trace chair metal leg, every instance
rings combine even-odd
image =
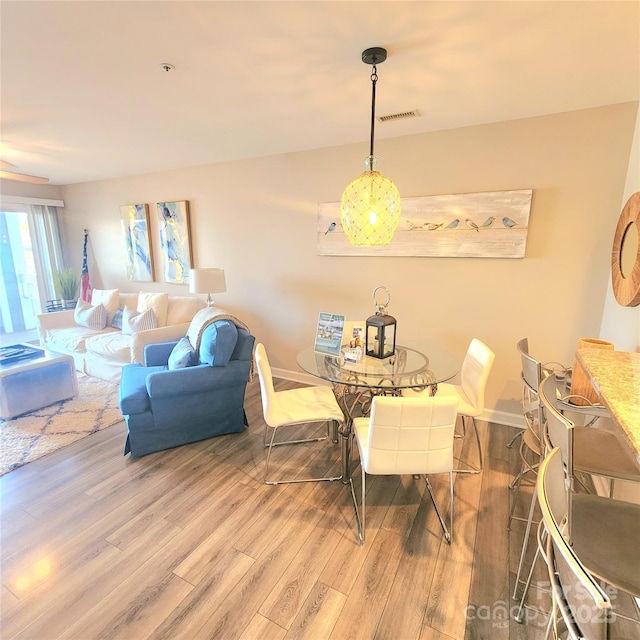
[[[325,437],[290,441],[274,442],[276,434],[277,428],[272,428],[272,436],[268,444],[268,448],[265,466],[265,470],[264,483],[268,485],[287,484],[296,483],[330,481],[340,480],[343,478],[342,474],[338,476],[334,476],[313,478],[297,478],[273,480],[268,480],[268,475],[270,459],[273,447],[286,444],[295,444],[322,441],[328,438],[330,434],[330,420],[327,423],[327,434]],[[266,431],[265,433],[265,443],[266,441]]]
[[[520,601],[519,606],[514,618],[518,623],[523,623],[523,613],[525,605],[526,596],[528,592],[532,579],[534,570],[538,560],[540,556],[540,549],[537,549],[532,562],[524,587],[522,597]],[[517,587],[517,580],[516,582],[516,589]]]
[[[279,442],[274,442],[273,437],[278,427],[273,428],[273,434],[270,443],[267,442],[267,431],[270,427],[265,423],[264,443],[265,448],[285,445],[318,442],[328,439],[330,435],[331,423],[335,424],[334,430],[337,431],[337,421],[326,421],[327,427],[327,434],[321,437],[295,440],[287,440]],[[296,426],[292,424],[284,426]],[[337,440],[333,441],[337,443]]]
[[[348,479],[350,486],[350,492],[354,508],[358,533],[358,538],[360,545],[363,545],[365,533],[365,501],[366,489],[365,472],[361,462],[361,514],[358,506],[352,476]]]
[[[518,472],[514,477],[511,482],[508,486],[509,490],[512,491],[518,486],[522,476],[523,476],[523,473],[522,464]]]
[[[510,442],[505,446],[509,449],[511,449],[512,448],[516,440],[520,437],[522,437],[522,430],[519,430],[513,437]]]
[[[509,515],[507,529],[509,532],[511,529],[511,524],[514,518],[514,514],[520,491],[520,487],[523,474],[522,466],[515,479],[517,478],[517,480],[510,510]],[[511,488],[511,486],[508,487]]]
[[[517,594],[521,576],[524,565],[524,561],[528,545],[529,537],[533,520],[533,515],[537,501],[537,489],[534,488],[531,500],[528,519],[523,541],[523,544],[520,556],[518,568],[516,576],[513,597],[514,600],[518,600]],[[522,597],[522,601],[526,595],[526,591]]]
[[[523,440],[520,447],[521,467],[519,472],[514,480],[517,480],[515,488],[515,491],[510,511],[508,522],[507,530],[511,530],[511,525],[513,520],[522,521],[528,521],[528,518],[514,516],[515,509],[520,492],[520,489],[522,480],[527,473],[537,474],[537,464],[530,464],[526,459],[525,455],[528,448]]]
[[[451,534],[449,531],[441,514],[435,499],[432,488],[428,476],[424,475],[431,500],[433,504],[446,540],[449,545],[451,544],[453,528],[453,472],[449,472],[450,478],[450,518]]]
[[[524,612],[526,599],[532,580],[534,571],[540,557],[547,561],[544,552],[544,539],[546,532],[542,522],[539,522],[537,529],[537,539],[536,552],[532,561],[525,584],[521,600],[514,618],[520,624],[524,624]],[[554,593],[554,587],[551,585],[552,609],[550,613],[551,619],[553,619],[554,613],[554,607],[553,603]],[[531,607],[537,614],[547,614],[543,610]],[[516,586],[517,589],[517,581]]]
[[[552,633],[554,625],[554,611],[552,610],[549,615],[549,621],[548,621],[545,633],[544,640],[551,640],[552,638]]]
[[[475,417],[471,417],[473,428],[474,429],[477,446],[479,461],[479,467],[477,468],[472,467],[465,469],[458,469],[454,470],[455,473],[472,474],[478,474],[482,472],[483,466],[483,457],[479,435]],[[463,438],[466,434],[466,420],[467,416],[462,415],[462,420],[464,428],[463,431]]]

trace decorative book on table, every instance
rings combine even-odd
[[[315,352],[336,357],[340,356],[344,330],[345,319],[344,315],[321,312],[319,315],[314,347]]]
[[[27,344],[17,344],[0,348],[0,366],[6,365],[25,360],[38,358],[44,356],[45,352],[43,349]]]

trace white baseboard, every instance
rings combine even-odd
[[[514,414],[502,411],[491,410],[487,409],[483,413],[478,419],[484,421],[491,422],[524,429],[526,425],[523,414]],[[272,371],[274,377],[309,385],[321,385],[332,386],[329,382],[320,379],[307,373],[287,370],[285,369],[273,368]]]

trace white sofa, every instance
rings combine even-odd
[[[41,346],[53,352],[70,355],[74,358],[76,369],[92,376],[115,382],[120,380],[122,367],[130,362],[144,363],[144,347],[148,344],[175,341],[185,336],[194,315],[205,306],[203,300],[192,296],[171,296],[141,293],[140,296],[154,296],[161,301],[161,309],[157,316],[157,328],[141,331],[128,335],[110,325],[116,309],[139,311],[139,293],[123,293],[116,290],[94,291],[96,299],[106,292],[110,303],[107,307],[108,323],[104,329],[98,330],[78,325],[74,318],[74,310],[46,313],[37,315],[37,326]]]

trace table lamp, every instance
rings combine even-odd
[[[207,306],[210,307],[213,303],[211,296],[212,293],[219,293],[226,292],[226,286],[224,270],[220,268],[202,268],[200,269],[190,269],[189,274],[189,289],[190,293],[202,294],[207,293]]]

